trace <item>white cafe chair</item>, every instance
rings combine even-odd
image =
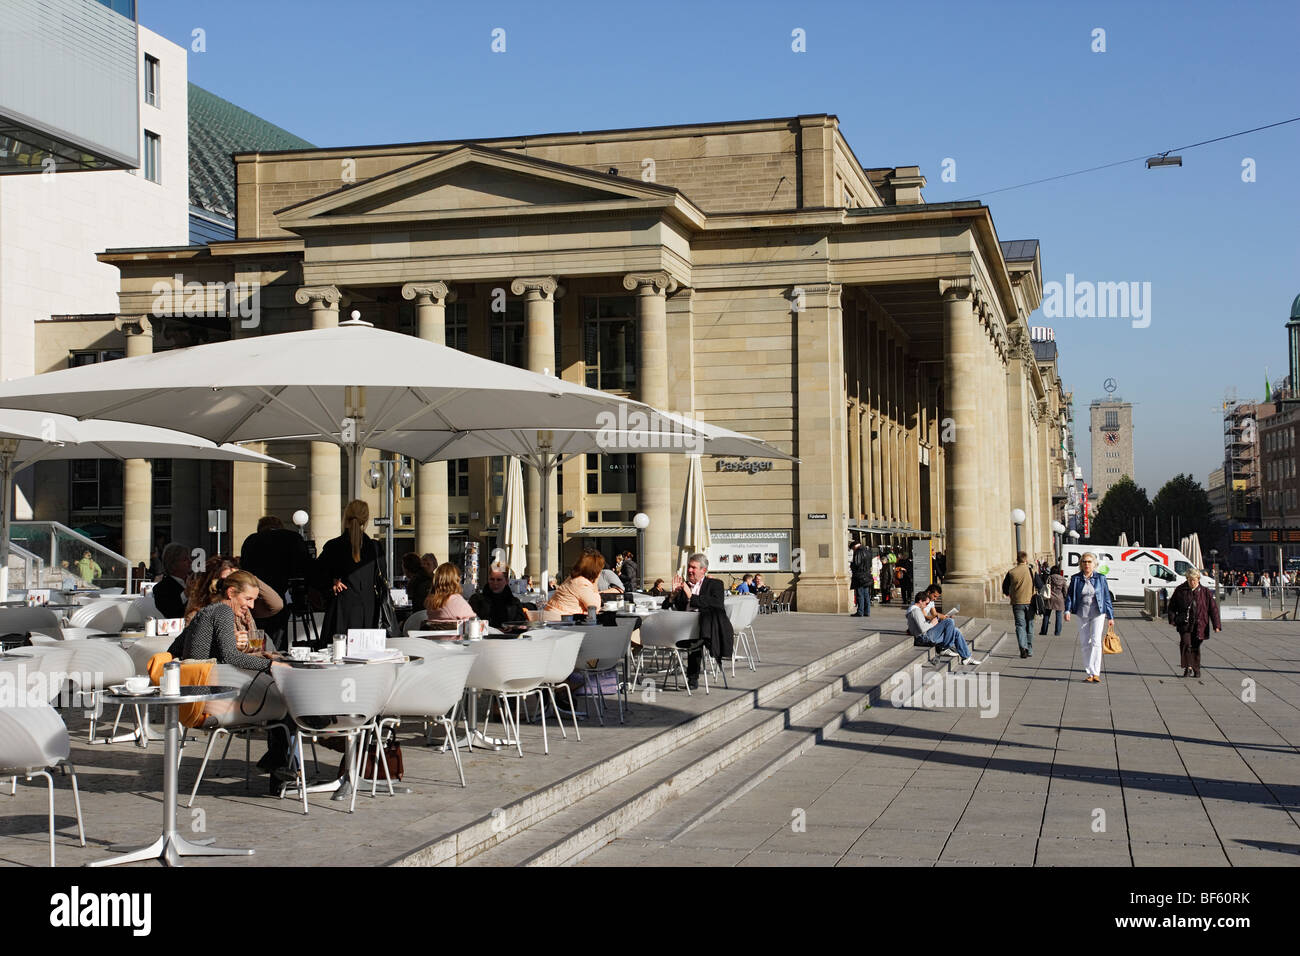
[[[0,709],[0,775],[7,776],[23,776],[27,781],[39,775],[46,778],[49,797],[49,820],[50,866],[55,866],[54,781],[48,769],[66,761],[70,753],[70,740],[66,725],[52,706],[28,703],[23,706]],[[80,845],[86,846],[75,768],[68,764],[72,785]]]
[[[496,697],[500,702],[501,719],[509,737],[512,732],[519,756],[523,757],[522,744],[520,739],[518,714],[511,715],[509,704],[513,699],[522,711],[523,699],[537,693],[543,706],[542,724],[544,745],[549,753],[541,684],[549,668],[553,642],[545,637],[525,638],[515,640],[485,640],[476,648],[478,655],[467,679],[468,686]],[[490,706],[484,716],[484,731],[490,718]]]
[[[699,613],[686,611],[661,611],[642,619],[640,631],[643,653],[638,663],[635,676],[632,683],[635,688],[639,679],[646,650],[652,649],[666,653],[670,664],[669,671],[675,677],[680,674],[688,694],[691,695],[682,653],[683,648],[678,647],[679,642],[699,640]],[[702,667],[706,693],[708,693],[708,667]]]
[[[58,638],[60,634],[60,619],[58,614],[49,608],[37,607],[0,607],[0,635],[13,633],[22,634],[38,633]]]
[[[302,737],[345,737],[353,743],[352,796],[349,812],[354,812],[365,732],[377,732],[376,718],[389,698],[400,666],[389,661],[367,664],[315,669],[284,667],[272,668],[272,674],[296,727],[297,790],[302,795],[304,814],[309,813]],[[349,681],[346,694],[341,693],[345,681]],[[379,759],[383,761],[383,750],[378,748]],[[286,791],[281,788],[281,799]]]
[[[386,729],[394,735],[403,717],[419,718],[441,724],[446,732],[446,745],[451,750],[462,787],[466,785],[454,727],[456,713],[466,686],[466,680],[477,657],[476,652],[454,645],[444,645],[417,638],[388,639],[387,646],[410,656],[423,657],[423,663],[401,668],[388,701],[383,706],[378,724],[380,742]],[[377,760],[372,781],[372,795],[375,791],[379,766]]]
[[[205,722],[197,728],[208,731],[208,743],[186,807],[192,806],[216,742],[224,735],[228,740],[218,763],[223,763],[234,737],[243,737],[246,746],[245,763],[246,790],[250,784],[251,750],[251,737],[267,729],[269,724],[281,721],[287,713],[285,702],[272,677],[267,673],[249,671],[227,664],[217,664],[208,678],[213,686],[233,687],[241,691],[237,699],[210,702],[205,705]]]
[[[403,635],[410,636],[411,632],[421,630],[424,626],[427,620],[427,610],[420,610],[412,613],[405,621],[403,627]]]
[[[552,653],[542,680],[541,688],[549,697],[563,736],[568,739],[555,691],[557,687],[563,688],[568,697],[570,713],[573,719],[577,740],[581,742],[572,690],[566,679],[578,669],[580,652],[584,642],[584,632],[595,628],[584,628],[580,630],[548,630],[547,635],[552,641]],[[540,695],[543,722],[545,718],[545,701]]]
[[[756,670],[756,642],[751,645],[752,623],[758,613],[758,600],[754,595],[726,595],[724,602],[727,615],[732,626],[736,642],[742,646],[744,651],[743,656],[751,671]],[[732,676],[735,677],[735,666],[736,658],[742,656],[738,652],[741,648],[733,648],[732,661]]]
[[[604,693],[599,681],[604,674],[613,673],[617,679],[619,666],[623,667],[623,678],[615,695],[618,704],[620,724],[624,722],[625,699],[627,692],[627,657],[636,620],[621,617],[615,626],[589,627],[582,630],[583,641],[577,657],[577,670],[587,678],[586,697],[589,715],[592,698],[596,699],[596,714],[602,726],[605,706]],[[597,694],[590,693],[594,681],[597,689]]]
[[[127,613],[130,609],[130,605],[122,600],[101,599],[79,608],[70,617],[68,623],[69,627],[92,627],[106,633],[115,633],[123,630]]]

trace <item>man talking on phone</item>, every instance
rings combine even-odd
[[[688,648],[687,673],[688,686],[693,690],[697,687],[703,647],[707,643],[715,660],[719,662],[732,656],[734,632],[725,609],[725,589],[721,581],[707,576],[708,562],[707,556],[696,552],[688,558],[685,581],[679,574],[674,576],[671,593],[663,601],[663,608],[681,611],[695,611],[701,614],[698,640],[679,642],[678,646]]]

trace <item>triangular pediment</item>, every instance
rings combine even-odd
[[[519,153],[471,145],[461,147],[278,211],[277,217],[284,228],[307,228],[360,220],[383,221],[422,220],[479,215],[516,215],[527,209],[561,210],[565,207],[588,208],[631,206],[674,206],[682,196],[674,189],[532,158]]]

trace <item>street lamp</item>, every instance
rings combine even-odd
[[[385,513],[376,520],[375,524],[385,528],[385,552],[388,574],[393,575],[394,538],[393,531],[395,504],[394,500],[396,487],[410,488],[413,482],[413,472],[399,459],[372,460],[367,476],[367,482],[371,488],[377,488],[382,484],[386,487]]]
[[[1217,557],[1218,553],[1217,549],[1212,548],[1209,552],[1211,558],[1212,576],[1215,583],[1215,595],[1217,600],[1219,593],[1219,575],[1217,569]]]
[[[1021,527],[1026,519],[1026,514],[1024,510],[1017,508],[1011,511],[1011,519],[1015,527],[1016,545],[1016,549],[1017,559],[1021,548]]]
[[[300,509],[294,512],[292,516],[292,523],[297,526],[301,536],[305,539],[306,537],[305,528],[309,520],[309,515],[307,511]]]
[[[1051,526],[1054,536],[1054,549],[1058,564],[1060,559],[1061,543],[1061,536],[1065,533],[1066,529],[1064,525],[1059,522],[1054,520]]]
[[[648,515],[642,512],[638,512],[633,519],[633,524],[637,530],[638,540],[638,554],[639,568],[641,575],[641,584],[643,590],[646,570],[644,552],[644,532],[650,523],[650,519]]]

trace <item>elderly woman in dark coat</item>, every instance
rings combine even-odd
[[[1183,669],[1182,677],[1200,678],[1200,644],[1208,638],[1211,626],[1216,633],[1221,631],[1219,610],[1214,595],[1210,589],[1200,586],[1200,571],[1194,568],[1188,568],[1186,581],[1175,590],[1168,604],[1169,622],[1179,631],[1181,662]]]
[[[1067,581],[1059,565],[1052,567],[1046,579],[1050,585],[1051,596],[1044,609],[1040,631],[1040,635],[1046,635],[1049,621],[1054,611],[1055,617],[1054,636],[1060,636],[1061,631]]]

